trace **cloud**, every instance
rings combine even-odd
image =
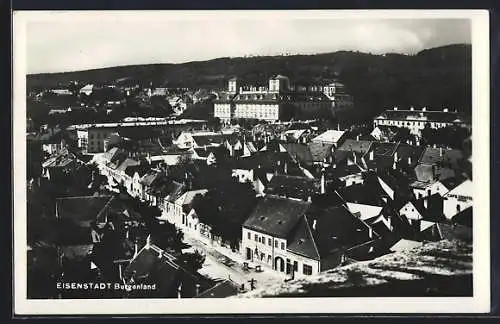
[[[158,63],[176,63],[230,56],[257,55],[271,55],[283,53],[301,53],[308,54],[330,52],[341,50],[355,50],[374,53],[396,52],[411,53],[427,48],[455,43],[471,43],[470,24],[466,19],[315,19],[308,18],[286,19],[213,19],[209,20],[179,19],[152,20],[117,17],[113,19],[98,19],[69,21],[54,19],[27,23],[27,73],[67,71],[122,65]]]

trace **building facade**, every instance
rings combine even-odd
[[[220,95],[218,99],[214,101],[214,117],[219,118],[222,122],[227,123],[234,119],[253,119],[271,121],[287,120],[293,117],[294,109],[299,109],[309,112],[328,110],[331,105],[330,101],[322,92],[306,92],[292,91],[290,87],[290,82],[288,78],[281,75],[269,78],[267,87],[246,86],[242,86],[239,79],[233,78],[228,81],[228,85],[227,92]]]
[[[387,110],[374,119],[374,127],[383,126],[395,126],[409,129],[411,134],[418,136],[421,136],[421,132],[427,126],[433,129],[456,126],[461,127],[468,127],[468,125],[458,112],[454,112],[450,111],[446,108],[441,111],[428,111],[425,107],[420,110],[416,110],[412,107],[408,110],[399,110],[396,106],[391,110]]]

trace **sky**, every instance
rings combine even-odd
[[[377,54],[392,52],[411,54],[427,48],[458,43],[471,43],[470,21],[466,19],[359,19],[355,18],[349,19],[322,17],[316,18],[304,17],[272,19],[255,16],[250,18],[225,16],[200,19],[176,17],[171,15],[163,19],[157,15],[152,18],[136,16],[95,16],[91,19],[80,19],[56,16],[26,22],[26,41],[27,73],[64,72],[124,65],[162,63],[176,63],[207,60],[220,57],[236,57],[248,55],[309,54],[332,52],[340,50],[352,50]]]

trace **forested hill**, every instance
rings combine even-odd
[[[458,44],[424,50],[414,55],[391,54],[379,55],[348,51],[342,51],[324,54],[310,55],[222,58],[207,61],[178,64],[160,64],[125,66],[75,72],[27,75],[28,90],[50,87],[76,80],[87,82],[111,82],[123,78],[130,78],[144,84],[151,82],[156,86],[200,88],[223,88],[228,78],[234,76],[240,77],[253,84],[265,84],[267,79],[273,74],[279,73],[288,76],[292,82],[312,82],[327,78],[339,77],[345,84],[347,90],[354,96],[357,112],[370,116],[382,109],[394,106],[410,106],[440,109],[444,106],[464,112],[469,116],[471,109],[471,45]]]

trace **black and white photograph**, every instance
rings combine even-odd
[[[185,11],[13,12],[14,48],[14,248],[15,310],[21,314],[46,314],[315,313],[489,312],[489,62],[488,13],[480,10],[349,11]]]

